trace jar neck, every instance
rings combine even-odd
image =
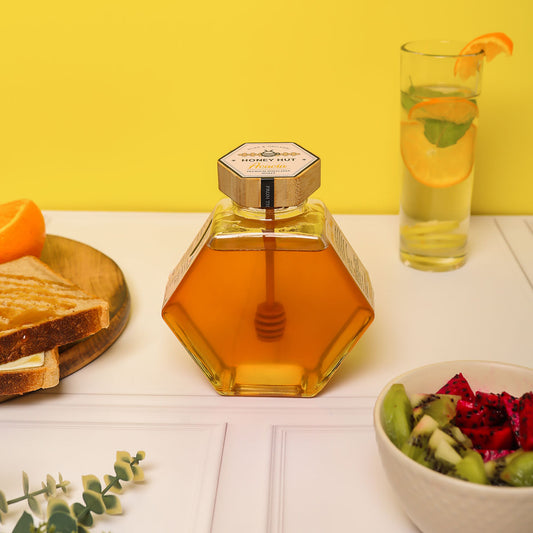
[[[303,214],[307,209],[308,201],[306,200],[297,206],[274,208],[255,208],[242,206],[233,201],[232,202],[232,206],[235,214],[244,218],[258,220],[282,220],[291,218]]]

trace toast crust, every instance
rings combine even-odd
[[[49,350],[81,339],[93,334],[109,325],[109,306],[108,302],[87,293],[65,278],[55,272],[43,262],[32,256],[27,256],[8,263],[0,264],[0,364],[10,362],[24,356]]]
[[[59,382],[60,377],[59,362],[59,356],[57,348],[45,352],[43,366],[18,370],[7,370],[0,373],[0,390],[2,395],[18,395],[40,389],[48,388],[56,386]]]
[[[97,332],[108,325],[108,316],[102,308],[92,308],[51,320],[51,321],[32,324],[0,336],[0,364],[14,361],[22,357],[49,350],[79,340]]]

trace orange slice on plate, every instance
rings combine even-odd
[[[26,199],[21,199],[0,205],[0,263],[7,262],[26,255],[33,255],[39,257],[43,248],[45,239],[45,222],[42,213],[37,205],[33,201]]]
[[[465,98],[457,97],[436,97],[425,100],[414,105],[410,110],[408,116],[409,119],[423,120],[428,119],[443,120],[461,124],[471,121],[478,115],[478,107],[474,102]]]
[[[466,179],[470,174],[473,168],[476,131],[475,125],[471,125],[463,136],[454,145],[440,148],[429,142],[424,133],[424,123],[417,121],[406,121],[401,123],[401,152],[404,163],[413,177],[421,183],[430,187],[440,188],[452,186]]]
[[[478,54],[483,51],[483,57],[490,61],[499,54],[503,53],[510,56],[513,51],[513,42],[505,33],[497,32],[482,35],[472,40],[461,50],[460,55],[465,57],[459,57],[455,64],[454,73],[463,79],[467,79],[475,74],[479,67],[481,59],[479,56],[471,54]]]

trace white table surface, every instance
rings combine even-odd
[[[469,259],[464,267],[451,273],[425,273],[403,266],[398,259],[397,216],[338,215],[334,216],[369,272],[375,292],[376,319],[323,392],[314,399],[220,398],[163,321],[160,314],[166,279],[205,220],[207,213],[139,213],[47,211],[45,215],[48,232],[88,243],[114,259],[124,272],[132,297],[130,324],[115,344],[89,366],[62,380],[58,387],[0,404],[1,455],[0,488],[10,498],[21,495],[21,470],[30,474],[30,489],[37,489],[48,473],[69,478],[71,502],[81,498],[81,476],[90,472],[101,477],[112,472],[115,450],[146,451],[144,484],[129,484],[121,498],[124,514],[120,517],[97,517],[93,532],[173,531],[190,533],[263,533],[366,532],[413,533],[417,531],[399,506],[382,470],[374,440],[371,411],[378,392],[393,377],[413,367],[442,360],[463,359],[501,360],[532,367],[533,359],[533,216],[472,217]],[[17,503],[0,530],[6,533],[25,506]]]

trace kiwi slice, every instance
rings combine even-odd
[[[533,451],[528,451],[517,455],[509,461],[500,474],[500,479],[510,485],[519,487],[524,486],[533,486]]]
[[[435,447],[433,453],[435,459],[441,463],[441,468],[436,470],[443,472],[448,472],[461,461],[461,457],[449,441],[443,438],[441,438],[436,440],[434,444]],[[442,431],[441,433],[445,435]]]
[[[489,482],[482,457],[479,453],[474,450],[467,450],[462,458],[455,466],[453,473],[454,476],[464,480],[480,484],[488,484]]]
[[[471,439],[463,433],[459,427],[452,425],[448,425],[443,429],[446,431],[455,439],[460,446],[464,448],[468,448],[472,449],[473,445]]]
[[[440,428],[436,428],[433,433],[432,433],[428,443],[431,450],[436,450],[442,440],[446,442],[453,447],[457,446],[457,441],[450,435],[446,433]]]
[[[393,384],[387,392],[383,400],[382,417],[383,424],[385,431],[395,446],[401,449],[408,439],[411,433],[413,427],[411,403],[410,402],[403,384]]]
[[[416,440],[414,441],[409,440],[402,446],[401,450],[404,454],[422,465],[432,469],[432,458],[427,448],[428,447]]]
[[[413,408],[413,416],[415,421],[419,420],[424,414],[428,414],[437,421],[439,425],[444,426],[454,419],[456,413],[457,403],[461,396],[441,394],[415,394],[409,399]]]
[[[401,448],[402,452],[419,463],[430,468],[432,467],[432,459],[428,444],[431,436],[438,427],[438,422],[429,415],[424,415],[413,429],[408,439]]]
[[[490,460],[484,463],[484,467],[488,477],[491,484],[496,485],[505,485],[508,484],[501,480],[500,476],[502,472],[507,466],[513,460],[520,455],[524,453],[524,449],[518,449],[511,453],[499,458]]]

